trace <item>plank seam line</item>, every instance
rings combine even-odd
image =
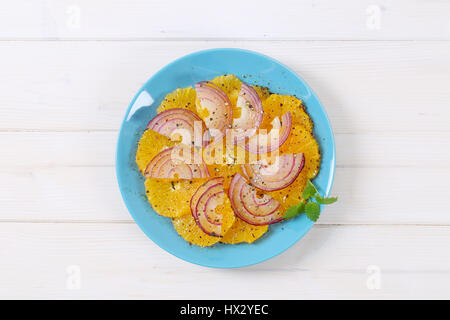
[[[30,169],[34,170],[54,168],[113,168],[117,165],[113,164],[51,164],[53,163],[45,164],[40,164],[34,165],[31,163],[29,164],[21,164],[17,165],[13,164],[3,164],[3,169],[8,168],[8,170],[2,170],[2,172],[9,171],[13,172],[14,170],[21,169]],[[353,165],[337,164],[335,169],[417,169],[424,167],[418,164],[414,165]],[[448,165],[442,164],[436,164],[438,165],[433,165],[433,169],[442,169],[446,170],[449,169]]]
[[[0,133],[104,133],[102,132],[111,133],[117,133],[120,131],[117,129],[53,129],[19,128],[0,128]]]
[[[71,220],[49,219],[0,219],[0,224],[4,223],[7,224],[11,223],[24,224],[136,224],[134,220]],[[385,224],[381,223],[375,223],[371,224],[363,223],[318,223],[313,227],[389,227],[389,226],[393,227],[397,226],[404,227],[450,227],[450,224],[428,224],[388,223]]]
[[[56,129],[30,128],[0,128],[0,134],[9,133],[115,133],[119,133],[118,129]],[[443,129],[445,130],[396,130],[385,131],[387,130],[379,131],[334,131],[335,135],[376,135],[380,135],[387,136],[393,134],[405,133],[420,134],[449,134],[450,130]],[[124,113],[126,110],[124,108]]]
[[[329,39],[325,38],[321,39],[310,39],[284,38],[274,37],[270,39],[266,37],[260,38],[230,37],[218,38],[210,38],[206,37],[202,38],[177,37],[169,38],[147,37],[140,37],[134,38],[129,38],[44,38],[40,39],[32,38],[14,38],[16,39],[1,38],[0,42],[237,42],[241,41],[256,42],[375,42],[444,42],[450,42],[450,39],[445,38],[439,39],[407,39],[403,38],[393,39]]]

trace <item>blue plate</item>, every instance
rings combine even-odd
[[[176,233],[169,218],[160,216],[152,209],[145,196],[144,179],[140,173],[134,160],[138,142],[149,120],[156,115],[156,109],[166,94],[180,87],[192,86],[197,82],[211,79],[222,74],[234,74],[247,83],[268,86],[273,93],[295,95],[303,100],[309,114],[314,122],[314,133],[319,144],[322,155],[320,173],[313,181],[322,194],[328,195],[333,183],[335,164],[335,145],[332,130],[326,114],[320,102],[310,87],[300,77],[287,67],[271,58],[254,52],[238,49],[212,49],[189,54],[167,65],[148,80],[132,101],[126,112],[119,134],[116,157],[116,174],[123,199],[133,218],[146,235],[164,250],[186,261],[203,266],[219,268],[232,268],[248,266],[267,260],[283,252],[303,237],[313,224],[305,215],[271,226],[266,234],[252,244],[225,245],[220,243],[211,247],[201,248],[189,244]]]

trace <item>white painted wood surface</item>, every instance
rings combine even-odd
[[[369,39],[410,40],[432,40],[450,39],[450,23],[449,19],[450,5],[449,1],[409,0],[343,0],[338,3],[328,0],[279,0],[275,2],[264,0],[229,0],[225,2],[212,3],[208,0],[183,1],[151,0],[120,0],[116,1],[100,0],[95,1],[83,0],[56,0],[38,1],[16,0],[0,10],[0,39],[107,39],[124,40],[147,39],[282,39],[305,40],[365,40]]]
[[[450,1],[355,1],[230,1],[223,3],[200,1],[18,1],[7,1],[0,11],[0,267],[0,298],[377,298],[450,298],[450,218],[448,182],[450,175]],[[238,270],[216,270],[199,267],[179,260],[160,249],[141,232],[129,215],[120,197],[114,173],[114,155],[119,125],[128,103],[139,88],[153,73],[172,60],[191,52],[213,47],[238,47],[258,51],[278,59],[299,73],[314,89],[327,109],[335,132],[337,144],[337,169],[333,194],[340,195],[339,203],[325,209],[319,222],[306,237],[282,255],[259,265]],[[71,267],[81,271],[81,288],[71,287]]]

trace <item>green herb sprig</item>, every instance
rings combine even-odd
[[[286,219],[292,218],[300,214],[305,213],[307,217],[311,220],[315,222],[317,221],[320,215],[320,204],[326,205],[331,204],[337,201],[339,199],[336,197],[331,197],[325,198],[321,196],[317,189],[312,182],[308,180],[307,184],[302,194],[302,201],[297,205],[290,207],[286,212],[284,216],[285,220]]]

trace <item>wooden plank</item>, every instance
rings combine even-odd
[[[193,2],[179,1],[146,0],[118,1],[60,1],[54,0],[31,3],[25,0],[9,1],[0,13],[0,39],[178,39],[182,38],[199,39],[329,39],[337,40],[350,39],[362,40],[397,39],[427,40],[432,39],[450,39],[450,28],[448,18],[450,3],[446,1],[434,1],[406,0],[373,2],[369,0],[347,0],[338,2],[327,0],[303,1],[281,0],[276,3],[266,0],[253,0],[249,1],[229,0],[226,4],[201,0]]]
[[[350,42],[228,41],[222,42],[192,41],[146,41],[51,42],[0,42],[2,76],[0,80],[0,130],[72,130],[117,130],[127,106],[138,89],[153,73],[174,59],[194,51],[216,47],[239,47],[259,51],[280,60],[292,68],[304,78],[318,94],[328,113],[335,131],[339,133],[372,132],[435,131],[450,131],[448,102],[450,98],[448,87],[450,80],[450,42]]]
[[[323,224],[421,224],[434,225],[441,224],[450,225],[450,217],[448,213],[448,199],[447,182],[450,177],[450,169],[429,168],[358,168],[338,168],[332,193],[339,196],[339,202],[325,208],[318,223]],[[0,171],[0,201],[2,209],[0,221],[53,221],[58,222],[77,221],[129,222],[133,221],[125,207],[119,192],[113,167],[48,167],[44,168],[17,168]]]
[[[46,166],[115,166],[115,152],[118,133],[114,132],[0,132],[0,148],[2,152],[0,163],[3,167],[19,167],[30,168]],[[337,167],[424,167],[447,168],[450,160],[450,151],[448,147],[450,140],[450,133],[429,132],[425,133],[409,132],[401,132],[397,133],[370,133],[348,134],[336,134],[337,162]]]
[[[385,226],[315,226],[302,240],[280,256],[255,266],[236,270],[219,270],[200,267],[182,261],[163,251],[144,236],[134,224],[88,224],[0,223],[0,253],[3,261],[9,262],[0,265],[0,298],[114,298],[205,299],[213,297],[219,299],[241,299],[250,297],[257,299],[356,298],[449,298],[448,287],[450,283],[450,257],[442,252],[447,252],[450,239],[449,227]],[[77,282],[70,281],[80,274],[80,288],[75,290]],[[370,281],[379,275],[380,282]],[[284,290],[272,290],[276,285]]]
[[[36,221],[132,221],[132,219],[124,205],[119,191],[113,167],[48,167],[42,168],[15,169],[1,172],[0,176],[3,182],[0,188],[0,199],[2,211],[0,221],[15,221],[19,220]]]
[[[353,224],[435,224],[450,225],[450,219],[446,203],[448,199],[448,192],[445,186],[447,180],[450,176],[450,169],[426,167],[420,168],[389,168],[382,167],[378,168],[337,168],[335,182],[332,193],[339,196],[338,202],[324,209],[320,223]]]
[[[33,168],[37,166],[112,166],[115,162],[115,147],[117,140],[118,132],[0,132],[0,147],[4,148],[0,163],[5,166]]]
[[[433,166],[436,168],[448,168],[450,153],[445,150],[450,142],[450,133],[428,132],[400,132],[396,133],[366,133],[344,134],[336,134],[337,166],[342,167],[405,167],[424,168]]]
[[[0,147],[2,151],[0,177],[2,184],[0,195],[2,206],[2,220],[76,220],[127,221],[131,220],[122,203],[115,180],[114,165],[117,132],[2,132],[0,136]],[[326,209],[321,223],[390,223],[449,224],[446,181],[450,178],[449,168],[450,152],[447,147],[450,140],[449,134],[433,133],[407,133],[399,134],[338,134],[336,138],[338,151],[336,180],[333,192],[341,197],[339,203]]]

